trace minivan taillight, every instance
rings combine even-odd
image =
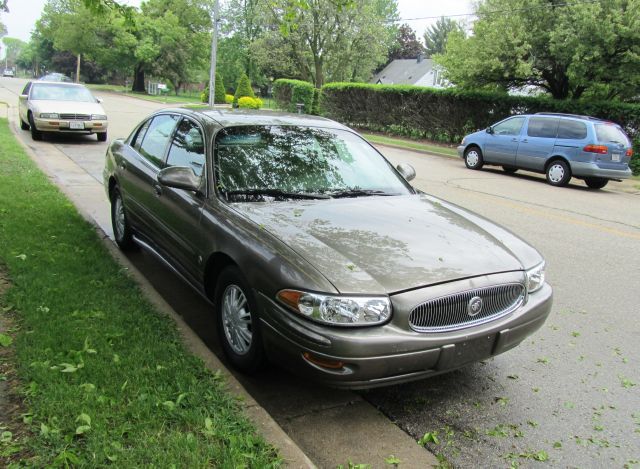
[[[607,154],[608,152],[608,147],[604,145],[598,145],[588,144],[590,145],[586,145],[583,149],[583,151],[588,152],[602,154]]]
[[[627,149],[626,154],[627,157],[632,157],[633,155],[633,150],[634,149],[631,148]]]

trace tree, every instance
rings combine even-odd
[[[605,91],[609,99],[616,97],[624,99],[637,95],[640,84],[640,22],[640,2],[633,0],[605,0],[598,2],[561,2],[554,0],[486,0],[476,8],[478,18],[473,27],[474,34],[468,38],[457,32],[450,35],[445,54],[435,58],[445,69],[445,77],[454,84],[467,88],[488,87],[516,88],[527,86],[541,87],[556,99],[579,98],[586,92]]]
[[[244,97],[248,97],[255,98],[255,94],[251,85],[251,82],[248,76],[244,72],[238,81],[235,92],[233,105],[237,107],[238,99]]]
[[[449,18],[442,17],[435,22],[435,24],[428,27],[424,34],[424,39],[426,47],[426,51],[429,57],[438,54],[443,54],[446,49],[447,40],[450,33],[455,32],[460,34],[464,34],[464,30],[458,22]]]
[[[19,56],[20,56],[21,52],[28,44],[20,39],[8,37],[3,37],[2,40],[5,46],[5,56],[8,63],[15,65]]]
[[[404,24],[399,27],[396,35],[395,42],[389,53],[388,60],[389,62],[396,59],[416,59],[420,54],[424,54],[426,50],[422,43],[417,38],[416,33],[408,24]]]
[[[0,0],[0,12],[8,12],[9,10],[7,4],[7,0]],[[7,30],[5,25],[0,21],[0,37],[2,37],[6,35],[7,34]]]

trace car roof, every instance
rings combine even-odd
[[[538,116],[542,116],[557,117],[570,118],[584,120],[602,122],[610,122],[599,118],[589,116],[565,113],[543,112],[539,112],[533,115]]]
[[[282,125],[286,126],[291,125],[299,125],[311,127],[317,127],[350,130],[345,126],[332,120],[317,116],[302,114],[289,113],[272,111],[266,111],[239,109],[213,109],[209,108],[201,109],[190,109],[181,108],[177,109],[168,109],[163,111],[176,111],[185,114],[196,114],[212,120],[224,127],[251,125]]]

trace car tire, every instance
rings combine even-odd
[[[117,186],[113,190],[111,200],[111,215],[112,227],[116,243],[122,251],[127,251],[134,250],[137,246],[133,238],[133,234],[128,219],[121,194]]]
[[[100,133],[96,133],[97,139],[100,142],[106,142],[107,140],[107,132],[102,132]]]
[[[29,124],[31,132],[32,140],[37,141],[41,141],[43,138],[43,133],[37,129],[34,122],[33,115],[30,113],[28,116]]]
[[[482,152],[479,147],[471,146],[465,150],[464,155],[464,159],[466,167],[473,170],[480,170],[483,166],[484,162]]]
[[[518,170],[518,168],[510,166],[503,166],[503,171],[509,174],[512,174],[517,172]]]
[[[261,336],[257,311],[257,305],[251,289],[239,269],[235,266],[228,266],[219,275],[215,291],[214,298],[219,339],[225,354],[236,369],[248,374],[254,373],[262,367],[265,361],[265,356]]]
[[[29,130],[30,128],[29,124],[25,123],[20,117],[20,124],[21,130]]]
[[[596,177],[587,177],[586,179],[585,177],[585,182],[588,187],[592,189],[601,189],[607,185],[609,181],[608,179]]]
[[[561,187],[566,186],[571,178],[571,171],[567,163],[563,160],[558,159],[551,162],[546,169],[546,178],[548,183],[554,186]]]

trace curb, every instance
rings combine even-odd
[[[255,426],[258,432],[265,440],[276,448],[286,467],[297,468],[317,468],[314,464],[300,448],[283,430],[267,412],[255,400],[204,343],[196,333],[187,325],[179,314],[158,294],[150,283],[113,243],[91,215],[83,207],[79,206],[70,190],[63,184],[22,140],[17,133],[12,119],[7,115],[10,130],[32,160],[49,178],[56,186],[73,204],[80,215],[92,225],[101,240],[113,258],[121,265],[127,269],[131,277],[138,285],[145,296],[160,313],[168,316],[175,322],[185,347],[188,351],[203,360],[206,367],[213,372],[220,371],[224,374],[228,391],[233,394],[240,397],[243,410],[245,415]]]

